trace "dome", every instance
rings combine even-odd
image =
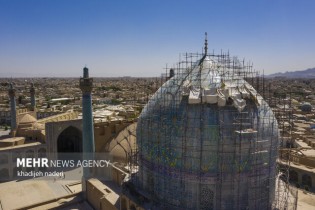
[[[156,92],[143,110],[139,118],[137,128],[138,162],[139,170],[132,180],[137,188],[147,192],[158,204],[163,209],[269,209],[274,199],[276,168],[276,162],[278,146],[278,126],[273,114],[268,105],[252,86],[243,79],[245,68],[236,58],[227,62],[216,56],[205,55],[191,65],[186,65],[192,62],[181,63],[186,67],[181,69]]]
[[[310,103],[306,102],[305,103],[301,105],[301,110],[305,112],[311,112],[312,108],[312,105]]]
[[[33,123],[37,121],[35,117],[34,117],[29,114],[25,114],[19,121],[19,124],[26,124]]]
[[[119,133],[116,137],[112,139],[108,147],[109,154],[113,157],[113,161],[115,162],[119,162],[126,163],[130,160],[130,156],[129,158],[128,155],[132,154],[132,150],[135,150],[136,140],[136,136],[135,138],[136,132],[135,133],[136,127],[136,123],[133,123],[121,131]]]

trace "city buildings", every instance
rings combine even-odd
[[[304,109],[302,101],[312,103],[313,90],[302,82],[297,82],[299,87],[308,91],[305,96],[289,94],[294,91],[284,90],[285,96],[278,93],[279,87],[285,80],[274,82],[258,77],[252,67],[225,53],[215,55],[207,52],[207,43],[203,54],[187,54],[180,63],[161,79],[149,78],[93,79],[93,90],[87,72],[80,79],[83,92],[86,78],[90,89],[85,101],[79,88],[78,77],[74,88],[62,79],[43,79],[43,86],[39,85],[42,81],[38,80],[22,97],[21,93],[24,80],[17,80],[12,88],[5,83],[6,98],[8,98],[8,87],[12,93],[14,86],[17,100],[15,115],[8,109],[9,103],[3,105],[6,125],[8,117],[16,116],[16,127],[15,138],[0,139],[0,164],[1,182],[0,197],[2,209],[19,208],[52,208],[105,209],[276,209],[297,209],[297,187],[304,189],[306,193],[314,190],[313,130],[314,110]],[[111,162],[110,167],[93,171],[81,181],[84,171],[78,167],[76,173],[79,178],[72,178],[71,171],[66,172],[67,179],[56,177],[45,180],[43,185],[39,185],[39,179],[21,181],[19,186],[25,186],[20,198],[13,202],[7,197],[17,188],[16,181],[18,171],[46,170],[39,167],[26,169],[16,167],[16,157],[46,157],[52,160],[62,159],[62,153],[86,153],[84,143],[94,138],[95,158],[103,155]],[[84,122],[86,115],[80,113],[88,102],[89,116],[86,122],[90,129],[85,129]],[[29,188],[26,181],[38,184],[36,189]],[[41,198],[27,199],[39,193],[46,194]],[[36,99],[25,97],[35,92]],[[85,196],[82,196],[82,184],[84,190]]]

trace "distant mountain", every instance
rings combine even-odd
[[[288,71],[283,73],[276,73],[265,76],[268,77],[278,77],[295,78],[315,78],[315,66],[314,68],[310,68],[306,70],[293,71],[289,72]]]

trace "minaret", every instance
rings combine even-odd
[[[17,125],[16,116],[16,101],[15,94],[16,90],[14,88],[12,83],[10,83],[9,86],[9,91],[8,91],[10,99],[10,106],[11,122],[11,133],[12,137],[14,137],[16,132]]]
[[[36,110],[36,106],[35,93],[35,88],[33,83],[31,83],[30,93],[31,95],[31,111],[35,111]]]
[[[83,78],[80,78],[80,88],[82,91],[82,105],[83,137],[83,160],[92,160],[94,157],[94,153],[95,149],[94,144],[94,128],[93,124],[92,107],[91,93],[93,84],[93,79],[89,77],[89,72],[88,68],[85,67],[83,70]],[[83,170],[83,177],[82,182],[83,180],[82,186],[84,194],[85,194],[86,190],[86,181],[87,179],[90,175],[90,171],[88,167],[84,167]]]

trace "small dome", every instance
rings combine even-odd
[[[310,103],[306,102],[303,104],[302,103],[301,109],[302,111],[309,112],[312,110],[312,105]]]
[[[24,124],[33,123],[37,121],[35,117],[34,117],[29,114],[26,114],[20,119],[19,124]]]

